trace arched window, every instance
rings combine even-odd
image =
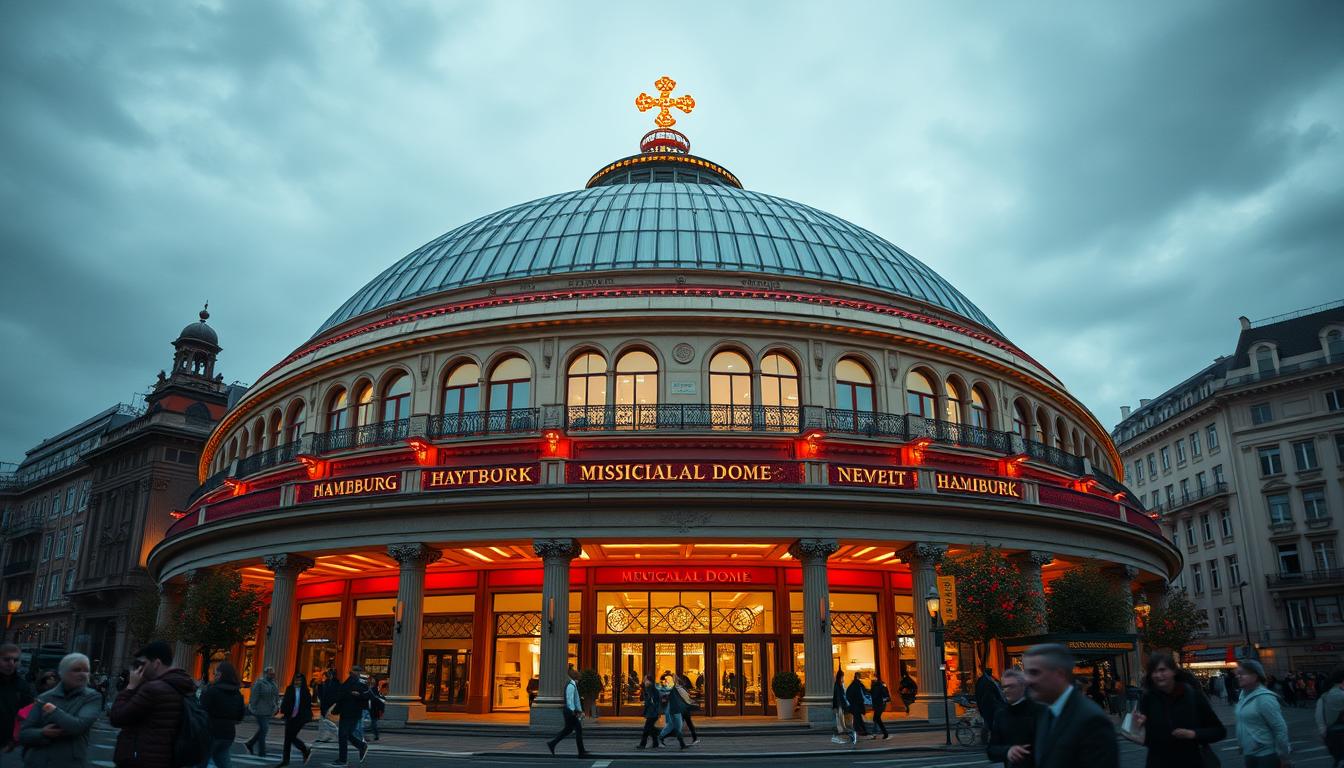
[[[965,415],[965,397],[959,381],[950,377],[945,383],[946,402],[944,411],[946,421],[958,424],[964,423]]]
[[[243,428],[240,438],[239,451],[239,458],[245,458],[251,453],[251,444],[250,433],[247,428]]]
[[[382,398],[383,406],[383,422],[396,422],[410,417],[412,378],[404,373],[398,373],[385,385]]]
[[[1033,423],[1034,431],[1034,440],[1039,443],[1048,445],[1049,437],[1049,418],[1041,408],[1037,408],[1036,417]]]
[[[1337,362],[1344,359],[1344,333],[1338,330],[1330,330],[1326,336],[1326,341],[1327,353],[1331,362]]]
[[[355,395],[355,428],[363,427],[374,422],[376,418],[376,406],[374,400],[374,389],[371,382],[366,381],[356,386]]]
[[[517,421],[521,414],[515,416],[514,412],[529,409],[531,404],[530,395],[531,373],[530,364],[522,357],[516,356],[505,359],[494,367],[490,374],[488,406],[490,410],[506,412],[506,428],[512,429],[521,426]]]
[[[606,403],[607,375],[607,360],[600,354],[588,352],[575,357],[569,366],[567,373],[567,392],[566,399],[569,423],[574,426],[585,427],[604,423],[604,412]]]
[[[288,442],[297,442],[302,436],[306,418],[305,409],[305,403],[301,400],[296,400],[290,404],[287,417],[284,422],[287,426]]]
[[[989,407],[990,397],[977,385],[971,389],[971,426],[983,429],[990,429],[990,416]]]
[[[783,354],[772,353],[765,356],[761,362],[761,382],[762,404],[765,408],[764,416],[768,425],[784,430],[792,431],[798,428],[800,416],[800,391],[798,370],[792,360]]]
[[[332,432],[348,428],[348,394],[344,388],[339,388],[329,396],[326,409],[326,432]]]
[[[615,395],[618,426],[639,425],[653,426],[657,424],[658,384],[658,361],[646,351],[634,350],[623,354],[616,362]]]
[[[283,418],[280,410],[277,408],[271,412],[269,419],[269,443],[271,448],[277,447],[282,443],[283,435]]]
[[[866,366],[851,358],[844,358],[837,362],[835,371],[836,383],[836,409],[870,413],[875,410],[875,391],[872,376]]]
[[[459,416],[480,411],[479,384],[480,374],[479,367],[472,363],[464,363],[453,368],[445,379],[442,397],[442,411],[445,416]]]
[[[1272,348],[1265,346],[1261,346],[1256,351],[1256,364],[1257,370],[1261,375],[1270,374],[1275,372],[1274,357]]]
[[[930,379],[924,372],[913,370],[907,374],[906,383],[907,405],[907,414],[932,419],[936,419],[938,414],[935,392]]]
[[[1019,401],[1014,403],[1013,412],[1013,422],[1012,429],[1013,433],[1024,439],[1028,439],[1030,422],[1029,411],[1023,402]]]
[[[1061,451],[1066,450],[1066,442],[1067,430],[1062,419],[1057,417],[1055,422],[1054,443],[1055,447]]]
[[[249,454],[260,452],[266,448],[265,442],[267,431],[265,421],[263,417],[258,417],[254,423],[252,432],[254,441]]]
[[[750,427],[752,423],[752,393],[750,365],[746,357],[736,351],[721,351],[714,355],[710,363],[710,402],[713,407],[711,417],[713,426],[717,429]]]

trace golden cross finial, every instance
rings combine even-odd
[[[689,95],[672,98],[669,95],[676,86],[676,82],[669,77],[664,75],[657,80],[654,85],[660,95],[656,98],[652,97],[642,91],[635,100],[635,105],[641,113],[658,106],[660,110],[653,121],[659,128],[669,128],[677,122],[668,108],[675,107],[689,114],[695,106],[695,100]]]

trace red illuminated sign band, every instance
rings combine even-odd
[[[791,464],[784,462],[672,462],[650,463],[626,462],[573,462],[567,465],[567,483],[713,483],[717,482],[773,484],[798,482],[796,468]]]
[[[918,472],[912,469],[841,464],[829,464],[829,484],[837,486],[847,486],[904,489],[913,489],[918,487]]]
[[[540,463],[500,466],[426,469],[422,472],[422,489],[428,491],[451,490],[465,488],[495,487],[533,485],[540,481]]]
[[[629,585],[634,584],[768,584],[773,585],[775,581],[775,569],[755,567],[627,567],[617,568],[605,567],[597,569],[596,583]]]
[[[299,484],[295,486],[295,503],[301,503],[351,497],[392,494],[401,492],[401,471],[376,475],[327,480]]]
[[[1022,482],[1018,480],[936,471],[934,475],[936,491],[940,493],[951,493],[973,495],[1004,497],[1022,499]]]

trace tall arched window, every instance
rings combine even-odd
[[[344,388],[339,388],[328,397],[326,412],[326,432],[332,432],[348,428],[348,394]]]
[[[1028,409],[1022,401],[1016,401],[1013,407],[1013,420],[1012,429],[1013,433],[1024,439],[1029,437],[1030,418]]]
[[[1049,421],[1048,417],[1042,409],[1038,408],[1036,412],[1036,417],[1033,423],[1034,429],[1034,441],[1048,446],[1049,438]]]
[[[289,442],[297,442],[302,436],[306,418],[305,409],[305,403],[301,400],[296,400],[290,404],[288,411],[288,415],[285,421]]]
[[[479,367],[473,363],[464,363],[453,368],[445,378],[442,399],[442,411],[445,416],[460,416],[464,414],[474,413],[480,410],[479,384],[480,374]]]
[[[950,377],[945,383],[945,390],[946,400],[944,412],[946,421],[958,424],[964,423],[965,417],[965,397],[960,382]]]
[[[990,429],[989,397],[978,385],[971,389],[971,426],[983,429]]]
[[[412,378],[404,373],[398,373],[389,381],[385,385],[382,398],[383,408],[383,422],[396,422],[410,417]]]
[[[282,443],[283,435],[283,420],[281,411],[277,408],[271,412],[269,419],[269,443],[271,448],[277,447]]]
[[[265,421],[263,417],[258,417],[254,422],[252,431],[253,441],[249,454],[260,452],[266,448],[265,442],[267,431]]]
[[[239,448],[239,458],[246,458],[251,452],[251,444],[250,433],[248,429],[244,428],[241,433]]]
[[[1055,447],[1061,451],[1066,450],[1066,443],[1067,429],[1062,419],[1057,417],[1055,425],[1054,442]]]
[[[618,426],[637,425],[653,426],[657,424],[658,382],[658,365],[656,359],[646,351],[634,350],[623,354],[616,362],[615,397]]]
[[[524,413],[531,407],[530,391],[531,375],[530,365],[521,355],[504,359],[494,367],[490,374],[488,406],[490,410],[505,412],[503,428],[507,430],[529,429],[535,426]],[[497,426],[492,418],[491,428]]]
[[[711,416],[713,426],[720,429],[750,427],[752,423],[752,393],[750,364],[745,356],[735,351],[721,351],[714,355],[710,363],[710,401],[713,407]]]
[[[936,419],[938,412],[934,387],[929,377],[921,371],[912,370],[907,375],[906,381],[907,409],[907,414],[919,416],[930,419]]]
[[[872,376],[866,366],[851,358],[844,358],[837,362],[835,371],[836,381],[836,409],[862,412],[871,412],[875,410],[875,391]]]
[[[761,362],[761,383],[762,405],[766,407],[764,415],[768,425],[787,430],[796,430],[799,423],[800,391],[798,370],[792,360],[783,354],[772,353],[765,356]]]
[[[376,418],[376,406],[374,400],[374,389],[371,382],[366,381],[356,386],[355,394],[355,428],[363,427],[374,422]]]
[[[600,354],[590,352],[579,355],[571,363],[567,372],[567,395],[568,417],[570,425],[584,427],[599,425],[605,422],[604,413],[607,397],[607,364],[605,358]]]

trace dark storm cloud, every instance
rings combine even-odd
[[[1021,5],[959,4],[683,4],[678,18],[651,21],[640,7],[617,4],[281,3],[13,2],[0,7],[0,248],[6,272],[0,292],[0,394],[0,459],[18,460],[26,448],[118,400],[130,400],[169,362],[171,340],[208,298],[223,347],[220,371],[249,382],[301,342],[355,290],[401,255],[447,230],[504,206],[578,186],[602,163],[629,153],[648,123],[629,103],[660,74],[671,74],[700,105],[683,123],[699,153],[727,164],[753,189],[797,199],[854,221],[905,248],[959,286],[1017,343],[1052,369],[1109,425],[1119,405],[1157,394],[1232,348],[1238,315],[1264,316],[1344,297],[1344,54],[1344,7],[1335,2]]]

